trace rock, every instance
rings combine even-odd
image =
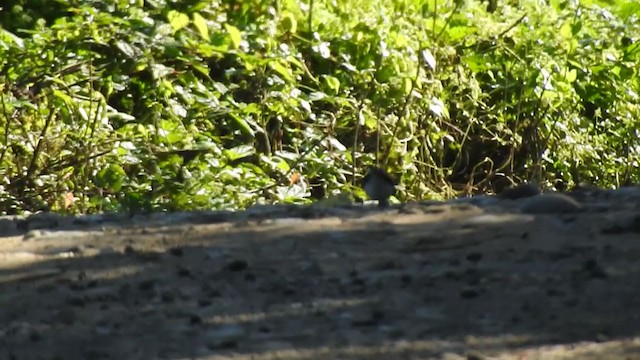
[[[242,271],[247,269],[249,265],[247,261],[243,259],[236,259],[238,260],[234,260],[227,264],[226,269],[227,269],[233,272],[237,272]]]
[[[10,236],[14,235],[18,233],[18,229],[17,224],[14,218],[15,217],[0,217],[0,236]]]
[[[481,252],[472,252],[467,254],[466,259],[471,262],[476,263],[480,261],[482,259],[483,255]]]
[[[630,199],[636,199],[640,198],[640,187],[636,186],[630,186],[626,187],[621,187],[617,189],[613,190],[610,191],[611,197],[615,198]]]
[[[20,226],[25,230],[46,229],[55,229],[60,225],[64,218],[62,215],[54,213],[47,212],[43,212],[28,216]]]
[[[514,200],[519,199],[535,196],[540,194],[540,191],[538,187],[535,183],[524,183],[514,187],[508,188],[500,192],[498,195],[499,198],[504,199]]]
[[[466,360],[487,360],[488,358],[480,352],[471,350],[473,351],[469,351],[466,355]]]
[[[474,205],[482,208],[490,206],[495,204],[499,201],[494,196],[484,195],[477,195],[470,197],[463,197],[449,201],[449,203],[455,204],[459,204]]]
[[[555,214],[572,213],[580,211],[583,209],[583,205],[569,196],[559,193],[546,193],[525,199],[521,206],[521,211],[530,214]]]
[[[480,292],[476,289],[472,287],[468,287],[464,289],[460,292],[460,294],[461,298],[466,299],[472,299],[478,297],[480,294]]]
[[[45,231],[39,230],[30,230],[32,231],[28,231],[23,237],[23,241],[27,241],[36,239],[41,237],[45,235],[46,233]]]

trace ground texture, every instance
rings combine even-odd
[[[363,206],[343,208],[309,207],[259,207],[242,213],[220,212],[67,218],[41,214],[24,219],[4,218],[0,223],[0,359],[144,359],[527,359],[640,359],[640,189],[629,188],[615,191],[583,191],[569,195],[581,204],[577,208],[543,196],[514,200],[480,197],[449,202],[407,204],[386,209]]]

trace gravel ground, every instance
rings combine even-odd
[[[640,359],[640,189],[627,188],[615,191],[586,191],[562,195],[540,195],[523,199],[507,200],[483,196],[443,203],[427,202],[401,205],[382,210],[367,205],[337,208],[280,206],[257,207],[244,212],[198,212],[128,217],[109,215],[72,218],[46,214],[0,220],[0,359],[145,359],[530,359]]]

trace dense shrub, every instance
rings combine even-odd
[[[308,1],[172,1],[160,0],[60,1],[46,2],[14,0],[1,5],[0,28],[0,211],[7,213],[45,209],[73,212],[164,210],[207,208],[242,208],[255,203],[284,202],[304,203],[342,191],[363,195],[357,184],[365,167],[378,162],[401,180],[398,199],[442,198],[481,191],[495,191],[513,182],[535,180],[549,188],[567,189],[583,182],[609,187],[638,182],[639,61],[640,55],[640,5],[633,1],[520,1],[490,2],[489,11],[481,1]]]

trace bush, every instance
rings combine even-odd
[[[306,203],[344,190],[363,196],[357,185],[364,167],[378,162],[401,180],[397,198],[406,201],[498,190],[514,181],[535,180],[550,188],[567,189],[583,182],[609,187],[638,182],[638,122],[640,6],[634,0],[612,2],[550,0],[547,6],[533,0],[491,3],[489,11],[478,1],[345,1],[275,2],[272,7],[261,1],[130,1],[126,0],[54,2],[52,6],[13,0],[0,13],[0,116],[1,212],[8,213],[41,210],[79,212],[241,208],[257,203]]]

